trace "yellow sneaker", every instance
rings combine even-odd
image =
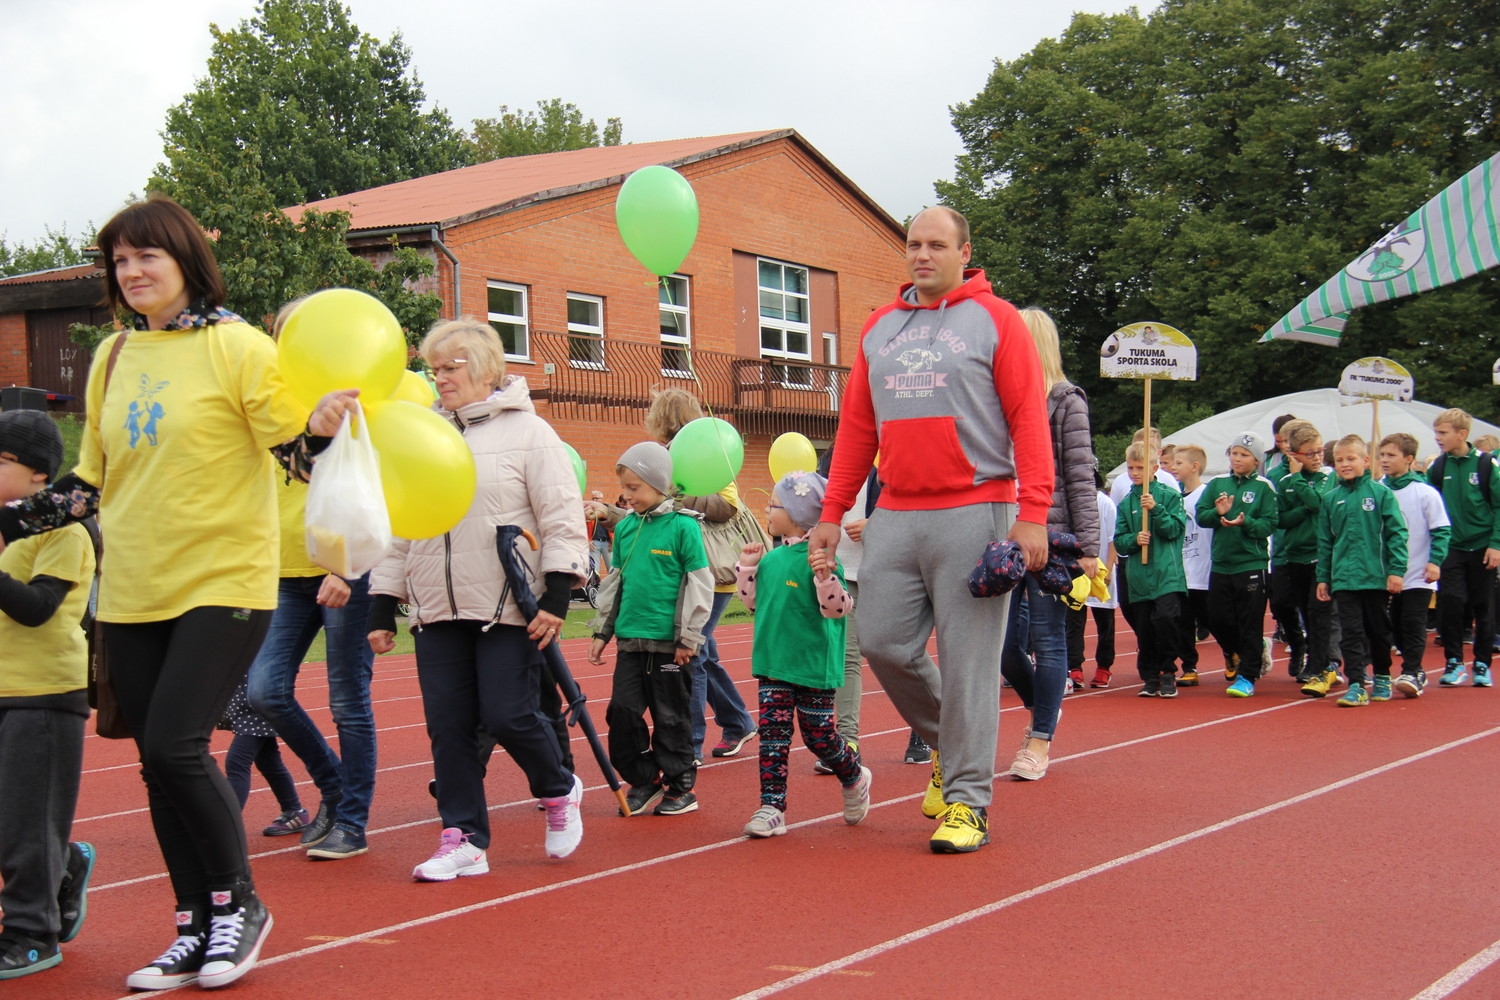
[[[1226,682],[1232,682],[1237,678],[1239,658],[1237,654],[1232,653],[1229,658],[1229,662],[1226,664],[1224,674]]]
[[[924,816],[931,819],[942,817],[948,808],[943,797],[943,780],[939,753],[935,748],[932,752],[932,767],[930,780],[922,801],[921,809]]]
[[[1308,681],[1302,685],[1301,691],[1305,696],[1321,698],[1325,697],[1337,682],[1337,673],[1332,670],[1326,670],[1316,674]]]
[[[942,823],[930,839],[929,846],[933,853],[965,853],[975,851],[989,843],[987,817],[984,808],[975,808],[961,802],[949,805]]]

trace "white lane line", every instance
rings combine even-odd
[[[1420,752],[1173,838],[1032,888],[904,934],[739,996],[734,1000],[760,1000],[791,988],[963,925],[1040,896],[1270,814],[1308,801],[1411,764],[1500,733],[1500,726]],[[1472,960],[1439,983],[1466,969]],[[1498,942],[1477,959],[1500,947]],[[1440,992],[1433,997],[1447,996]]]
[[[1500,959],[1500,941],[1497,941],[1448,973],[1415,996],[1411,1000],[1443,1000]]]

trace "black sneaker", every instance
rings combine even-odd
[[[368,852],[368,847],[365,835],[362,831],[354,831],[341,827],[335,826],[331,833],[321,842],[307,851],[308,857],[313,859],[336,860],[355,856]]]
[[[1177,686],[1176,674],[1163,674],[1159,677],[1158,684],[1158,696],[1162,698],[1174,698],[1178,695]]]
[[[932,757],[931,749],[917,733],[912,729],[903,760],[908,764],[930,764]]]
[[[161,990],[194,983],[198,980],[207,944],[204,913],[189,910],[176,912],[177,937],[165,952],[149,965],[137,970],[127,977],[127,987],[134,990]]]
[[[1137,697],[1158,697],[1160,692],[1160,682],[1159,678],[1153,678],[1144,682],[1142,689],[1138,693]]]
[[[213,891],[208,943],[198,977],[198,986],[211,989],[225,986],[237,980],[254,968],[262,946],[273,924],[271,916],[253,889]]]
[[[51,944],[23,935],[7,932],[0,935],[0,980],[18,978],[56,966],[61,962],[62,956],[56,943]]]
[[[68,845],[68,858],[58,894],[60,917],[59,943],[71,942],[78,935],[87,912],[87,888],[95,860],[94,846],[86,842],[75,842]]]
[[[683,814],[698,810],[698,801],[696,795],[690,791],[665,797],[653,810],[654,814],[664,816]]]
[[[332,831],[334,827],[337,801],[331,802],[325,800],[320,803],[318,811],[312,823],[303,829],[300,838],[300,845],[306,849],[321,843]]]
[[[631,816],[643,814],[662,801],[664,790],[660,784],[631,786],[626,798],[627,811],[622,815]]]

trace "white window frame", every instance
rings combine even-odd
[[[811,351],[812,337],[810,319],[810,267],[769,258],[757,257],[757,300],[759,353],[761,357],[812,363]],[[799,299],[804,303],[802,313],[805,318],[802,322],[789,321],[783,318],[767,317],[761,310],[761,297],[764,292]],[[789,388],[810,388],[811,368],[777,365],[773,368],[782,384]],[[761,285],[760,273],[763,264],[770,264],[783,269],[781,289]],[[806,294],[785,291],[785,269],[794,269],[803,272]],[[793,352],[786,348],[788,333],[801,334],[808,348],[803,352]],[[781,342],[781,349],[765,347],[765,333],[767,329],[779,331]],[[801,379],[794,377],[800,369]],[[786,313],[783,302],[782,315]]]
[[[691,335],[691,281],[688,275],[677,274],[662,276],[658,284],[658,302],[659,316],[668,313],[680,317],[679,329],[685,331],[681,336],[665,333],[665,326],[659,323],[663,356],[661,372],[664,377],[687,379],[696,378],[692,370]],[[681,283],[683,301],[679,303],[662,302],[661,289],[674,281]],[[666,355],[667,351],[680,351],[687,358],[687,364],[680,368],[666,365]]]
[[[492,324],[501,323],[507,325],[520,327],[516,353],[506,352],[506,358],[513,361],[530,362],[529,288],[523,285],[491,279],[487,283],[487,310],[488,308],[488,291],[495,288],[519,293],[522,313],[516,315],[487,311],[487,319]]]
[[[570,367],[606,371],[605,352],[605,299],[600,296],[583,293],[568,292],[566,297],[568,306],[568,363]],[[597,311],[597,325],[573,322],[571,306],[574,301],[593,305]],[[575,345],[580,343],[595,343],[594,358],[574,357]]]

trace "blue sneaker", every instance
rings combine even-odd
[[[1362,684],[1351,684],[1346,694],[1337,700],[1337,707],[1364,707],[1370,703],[1369,695]]]
[[[1473,679],[1472,683],[1474,687],[1490,688],[1493,684],[1490,668],[1476,662],[1473,666]]]
[[[1254,682],[1243,676],[1238,676],[1228,687],[1226,692],[1230,697],[1245,698],[1253,696],[1255,692]]]
[[[1446,663],[1444,672],[1439,682],[1441,686],[1458,686],[1468,679],[1468,673],[1460,660],[1450,659]]]

